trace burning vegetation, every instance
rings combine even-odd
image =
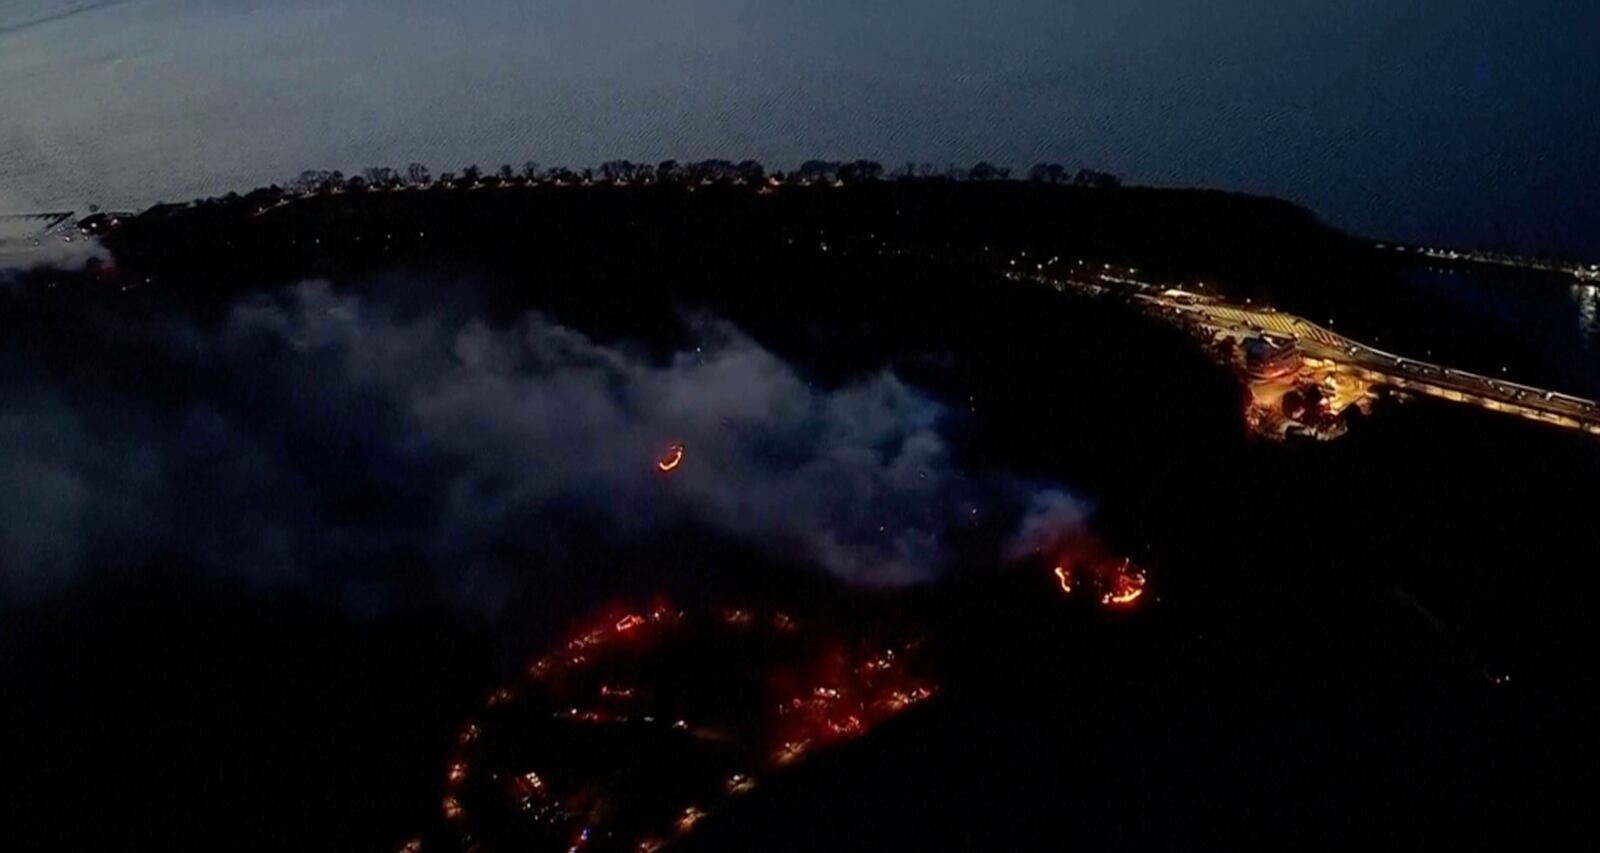
[[[657,469],[664,473],[670,473],[679,467],[683,460],[686,448],[683,443],[673,443],[668,449],[667,453],[658,459],[656,463]]]
[[[811,624],[780,611],[736,608],[699,612],[662,604],[646,611],[615,614],[528,664],[519,679],[488,694],[482,715],[464,725],[444,769],[441,805],[442,835],[451,848],[483,850],[658,851],[689,835],[729,803],[757,789],[761,780],[803,761],[809,754],[863,737],[880,724],[935,695],[938,685],[924,673],[918,642],[890,642]]]
[[[1062,560],[1051,569],[1061,594],[1067,596],[1082,592],[1097,598],[1100,604],[1109,608],[1126,608],[1134,605],[1145,593],[1147,581],[1144,571],[1132,563],[1131,558],[1117,558]]]

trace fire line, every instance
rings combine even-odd
[[[683,459],[685,451],[685,446],[681,443],[674,443],[669,449],[668,454],[657,461],[657,468],[663,472],[670,472],[679,467]]]

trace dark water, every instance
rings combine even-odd
[[[1600,259],[1600,53],[1600,4],[1579,0],[1489,3],[1479,0],[1019,0],[998,4],[927,1],[761,3],[754,0],[472,0],[450,4],[402,0],[0,0],[0,211],[144,206],[285,180],[301,170],[426,162],[439,171],[473,163],[589,164],[614,156],[641,159],[754,156],[781,168],[815,156],[968,164],[986,158],[1021,169],[1045,159],[1112,170],[1136,182],[1220,187],[1287,197],[1356,233],[1407,241],[1544,250],[1582,259]],[[1593,291],[1495,273],[1470,277],[1419,276],[1418,283],[1549,356],[1520,378],[1600,394]]]
[[[1409,280],[1422,291],[1457,310],[1478,331],[1519,344],[1525,351],[1507,375],[1510,379],[1593,397],[1600,397],[1600,283],[1586,283],[1564,276],[1513,270],[1480,269],[1429,269],[1416,271]],[[1493,373],[1493,364],[1474,364],[1473,368]]]
[[[1289,197],[1354,231],[1398,239],[1516,246],[1600,258],[1600,50],[1600,6],[1586,0],[1417,0],[1015,0],[996,4],[934,0],[759,2],[755,0],[469,0],[455,3],[383,0],[0,0],[0,209],[143,205],[280,180],[308,167],[342,168],[424,161],[439,169],[469,163],[589,163],[608,158],[756,157],[783,166],[814,155],[966,163],[985,157],[1021,168],[1044,158],[1108,169],[1140,182],[1214,186]]]

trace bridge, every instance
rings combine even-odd
[[[1039,274],[1016,274],[1063,290],[1069,287],[1084,292],[1118,294],[1184,326],[1210,333],[1260,337],[1293,346],[1305,356],[1329,362],[1369,383],[1380,384],[1600,436],[1600,404],[1593,400],[1459,370],[1383,351],[1339,334],[1296,315],[1226,301],[1210,295],[1161,286],[1106,267],[1100,271],[1076,274],[1069,278],[1056,278]]]

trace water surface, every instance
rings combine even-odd
[[[986,158],[1022,169],[1044,158],[1107,169],[1139,182],[1215,186],[1289,197],[1354,231],[1397,239],[1558,249],[1585,258],[1600,253],[1600,50],[1600,5],[1579,0],[1496,3],[1473,0],[1011,0],[1007,2],[667,0],[0,0],[0,210],[144,205],[281,180],[309,167],[346,169],[419,160],[440,169],[505,163],[586,164],[616,156],[638,159],[751,156],[782,167],[815,156],[966,163]]]

